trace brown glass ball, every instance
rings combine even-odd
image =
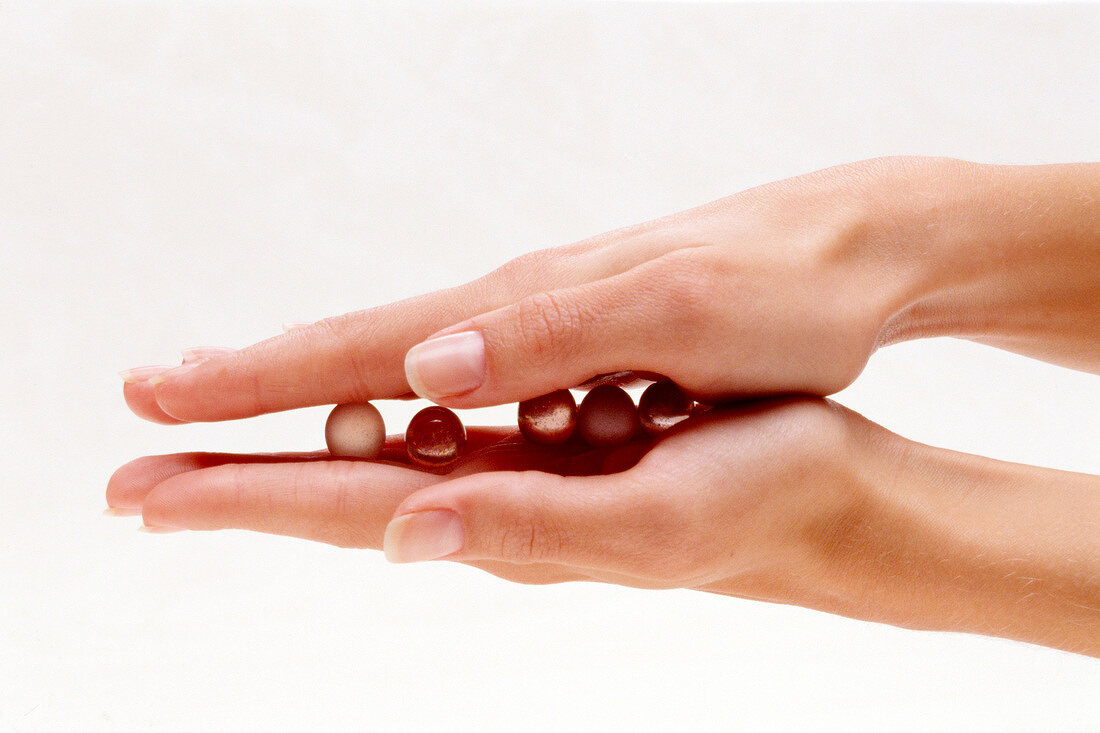
[[[610,447],[624,444],[630,441],[638,431],[639,426],[637,410],[631,397],[626,391],[617,386],[605,384],[597,387],[588,392],[579,406],[577,418],[577,432],[585,442],[594,447]]]
[[[411,460],[421,465],[434,467],[446,465],[457,458],[466,441],[466,431],[460,419],[452,410],[439,406],[430,406],[416,413],[410,421],[405,434],[405,444],[407,453]]]
[[[575,430],[577,415],[577,404],[571,392],[565,388],[542,396],[519,402],[517,422],[521,433],[527,440],[536,443],[550,445],[559,445],[569,440]]]
[[[638,414],[641,427],[651,435],[659,434],[691,416],[695,403],[673,381],[663,380],[650,385],[642,394],[638,403]]]

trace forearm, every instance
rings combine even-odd
[[[953,336],[975,340],[1074,368],[1100,372],[1100,163],[1023,166],[982,165],[952,160],[914,159],[884,175],[875,195],[875,209],[882,214],[874,224],[876,240],[888,242],[891,262],[909,283],[908,299],[883,331],[883,342],[930,336]]]
[[[825,524],[818,562],[828,596],[818,601],[843,614],[913,628],[960,631],[1005,637],[1100,656],[1100,477],[1007,463],[920,445],[889,435],[858,483],[859,488]]]

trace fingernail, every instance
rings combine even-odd
[[[163,534],[183,531],[183,528],[163,527],[164,526],[146,525],[144,524],[138,527],[138,531],[154,534]]]
[[[121,517],[137,516],[142,513],[140,508],[109,507],[103,511],[104,516]]]
[[[486,366],[484,340],[479,332],[469,331],[444,336],[428,340],[412,347],[406,355],[405,368],[407,379],[414,392],[427,399],[459,395],[470,391],[481,385],[485,377]]]
[[[290,332],[290,331],[310,326],[312,324],[308,322],[285,322],[281,325],[284,332]]]
[[[153,376],[148,380],[151,385],[157,385],[163,382],[177,377],[191,370],[203,362],[200,361],[191,361]]]
[[[217,356],[225,355],[236,351],[236,349],[225,347],[195,347],[182,350],[183,363],[187,363]]]
[[[153,366],[145,366],[133,368],[121,371],[119,374],[126,383],[136,383],[145,381],[155,376],[174,368],[174,365],[155,365]]]
[[[430,510],[404,515],[393,519],[386,528],[383,541],[383,549],[388,562],[403,563],[432,560],[449,555],[462,549],[465,540],[461,520],[455,512],[448,510]]]

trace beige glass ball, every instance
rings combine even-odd
[[[326,444],[330,453],[337,457],[369,459],[377,458],[381,452],[386,436],[383,418],[377,408],[369,402],[337,405],[328,416],[325,429]]]

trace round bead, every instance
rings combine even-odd
[[[567,441],[572,435],[576,426],[577,406],[575,399],[569,390],[561,389],[539,397],[519,402],[517,423],[523,436],[531,442],[549,445],[558,445]]]
[[[583,399],[578,410],[577,421],[577,430],[582,439],[590,445],[596,447],[609,447],[628,443],[638,430],[638,416],[633,400],[627,392],[619,387],[605,384],[592,389]]]
[[[416,413],[410,421],[405,434],[406,452],[413,462],[426,466],[442,466],[454,461],[458,456],[466,441],[466,431],[460,419],[452,410],[439,406],[429,406]]]
[[[386,436],[383,418],[375,406],[369,403],[338,404],[328,416],[325,428],[325,437],[328,450],[333,456],[372,459],[380,455]]]
[[[639,420],[643,429],[651,435],[659,434],[692,415],[694,401],[685,395],[683,391],[672,381],[664,380],[650,385],[639,398],[638,407]]]

